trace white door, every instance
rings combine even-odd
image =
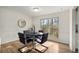
[[[75,51],[78,52],[79,48],[79,7],[78,7],[74,10],[76,11],[76,15],[74,16],[76,16],[75,21],[75,35],[76,33],[75,38]]]
[[[76,21],[77,25],[77,32],[78,30],[77,35],[77,46],[79,51],[79,8],[78,6],[77,17],[77,23]]]
[[[79,48],[79,7],[75,8],[71,11],[73,11],[72,14],[72,35],[71,46],[71,50],[75,52],[78,52]]]

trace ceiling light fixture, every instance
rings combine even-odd
[[[39,11],[39,8],[33,8],[34,11],[37,12]]]

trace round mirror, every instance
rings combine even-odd
[[[26,26],[26,21],[23,19],[19,19],[18,21],[18,25],[21,29],[22,28]]]

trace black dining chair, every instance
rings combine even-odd
[[[36,38],[36,41],[41,44],[42,44],[47,41],[48,37],[48,33],[43,33],[42,35],[38,35]]]
[[[40,44],[40,46],[44,47],[46,49],[42,51],[39,51],[41,50],[36,48],[34,49],[41,53],[45,52],[48,48],[48,47],[43,45],[43,43],[45,43],[47,41],[48,37],[48,33],[44,33],[42,34],[37,36],[36,38],[36,42]]]
[[[32,41],[33,41],[33,40],[30,35],[25,33],[20,33],[19,31],[18,35],[19,37],[19,41],[24,44],[26,45],[28,43]]]

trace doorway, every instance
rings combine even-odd
[[[58,27],[59,23],[59,17],[53,17],[51,18],[45,18],[40,20],[41,24],[41,28],[44,32],[48,32],[49,34],[48,39],[53,41],[57,41],[58,43],[59,39],[58,41],[59,33],[59,25]]]

